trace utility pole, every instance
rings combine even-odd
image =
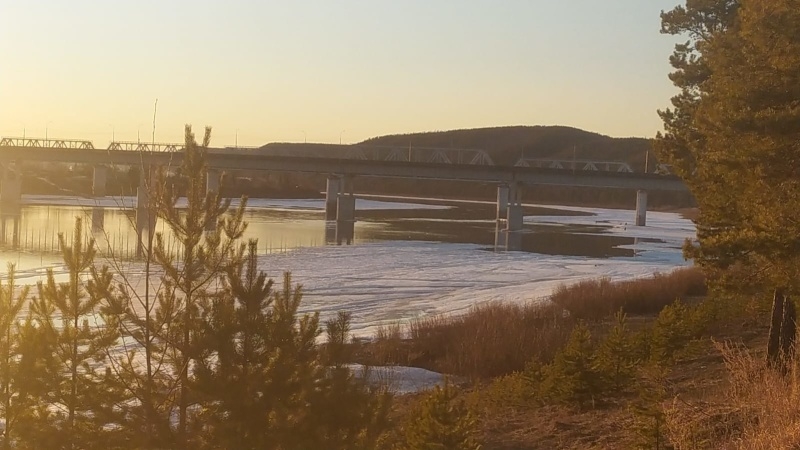
[[[573,159],[572,166],[573,174],[575,174],[576,168],[576,145],[573,145]]]

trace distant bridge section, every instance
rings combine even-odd
[[[9,138],[0,138],[0,147],[18,147],[41,148],[79,149],[93,149],[95,148],[92,142],[87,140],[46,139],[34,138],[19,138],[11,137]]]
[[[177,152],[184,149],[184,144],[162,143],[130,142],[126,141],[112,141],[106,150],[121,151],[150,152]]]
[[[624,162],[573,161],[522,159],[514,166],[497,166],[484,150],[428,148],[373,147],[356,145],[327,147],[317,156],[297,156],[296,147],[250,149],[235,147],[207,149],[208,174],[195,174],[204,178],[208,192],[219,192],[220,171],[260,170],[274,172],[293,172],[327,174],[326,219],[336,221],[335,242],[352,241],[355,216],[354,177],[369,177],[450,180],[490,183],[498,185],[496,246],[507,249],[519,249],[523,230],[523,215],[521,193],[522,185],[548,185],[630,189],[637,190],[636,225],[645,225],[647,190],[664,191],[687,191],[687,186],[676,176],[652,173],[636,173]],[[142,166],[140,183],[137,193],[137,231],[152,230],[155,222],[148,206],[151,193],[150,167],[174,167],[180,165],[184,159],[183,145],[176,144],[129,142],[111,142],[106,149],[96,149],[90,141],[28,138],[3,138],[0,142],[0,163],[3,167],[0,183],[0,203],[18,205],[21,197],[21,175],[15,164],[27,161],[54,162],[93,165],[93,193],[97,196],[104,196],[109,165]]]
[[[575,172],[542,168],[442,163],[278,156],[232,152],[228,149],[208,148],[206,161],[210,168],[221,170],[257,170],[283,172],[330,173],[344,176],[430,179],[506,183],[599,187],[672,191],[685,191],[686,187],[678,177],[651,174],[592,171]],[[142,164],[167,167],[181,165],[184,153],[176,151],[119,151],[104,149],[76,149],[65,151],[59,148],[41,147],[0,147],[0,163],[31,161],[71,163],[97,165],[137,166]]]
[[[372,161],[462,165],[495,166],[494,161],[485,149],[424,147],[376,146],[355,144],[357,145],[332,146],[336,151],[328,150],[310,157]],[[635,172],[628,162],[620,161],[551,159],[522,157],[516,162],[515,167],[584,171],[596,171],[630,173]],[[52,148],[65,149],[95,149],[94,143],[87,140],[77,140],[9,137],[0,139],[0,147]],[[181,152],[184,148],[184,143],[157,143],[137,141],[111,141],[105,150],[110,151],[149,152]],[[247,146],[228,146],[216,151],[240,154],[272,154],[271,149]],[[671,166],[664,164],[658,164],[652,173],[663,175],[672,175]],[[291,156],[284,152],[276,152],[275,156]]]

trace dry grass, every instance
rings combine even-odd
[[[490,303],[474,307],[466,314],[450,317],[436,316],[416,320],[404,330],[397,324],[381,327],[372,343],[363,345],[359,352],[360,362],[371,364],[396,364],[414,366],[473,379],[484,379],[521,371],[530,360],[548,363],[566,341],[577,319],[602,320],[622,308],[629,314],[653,314],[677,298],[701,295],[705,292],[704,278],[698,269],[681,269],[666,275],[656,275],[649,278],[623,282],[614,282],[604,279],[583,282],[567,287],[558,287],[549,304],[535,303],[525,305]]]
[[[706,291],[705,279],[699,268],[691,267],[673,271],[667,274],[656,274],[651,277],[627,281],[613,282],[606,278],[584,281],[570,286],[562,285],[556,289],[551,299],[556,304],[568,311],[573,318],[588,320],[601,320],[621,309],[629,315],[656,314],[665,306],[679,299],[705,295]]]
[[[403,346],[404,334],[400,323],[393,323],[391,324],[383,325],[379,327],[375,336],[373,350],[375,359],[382,364],[389,362],[396,361],[404,358]]]
[[[510,304],[492,303],[473,308],[468,314],[448,319],[422,319],[412,323],[410,337],[422,351],[436,358],[442,371],[475,378],[485,378],[505,374],[523,369],[526,363],[533,359],[549,361],[567,340],[572,328],[572,321],[565,318],[560,308],[530,304],[521,306]]]
[[[667,409],[667,415],[671,439],[677,449],[704,448],[757,449],[800,449],[800,366],[796,360],[791,374],[785,375],[768,367],[764,358],[755,356],[743,346],[726,343],[716,343],[717,348],[723,356],[729,377],[729,385],[722,395],[709,401],[692,404],[677,402]]]
[[[492,377],[523,369],[527,362],[535,358],[549,361],[566,340],[573,326],[573,320],[565,317],[561,308],[538,304],[520,305],[496,303],[490,303],[474,307],[464,315],[451,317],[435,316],[416,320],[409,325],[405,333],[401,333],[400,328],[394,325],[381,329],[372,342],[364,346],[359,353],[363,362],[375,364],[395,364],[415,366],[472,379]]]

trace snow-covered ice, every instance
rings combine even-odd
[[[291,271],[294,281],[303,284],[305,292],[303,310],[319,311],[324,319],[340,310],[352,311],[354,335],[371,337],[381,324],[406,323],[415,318],[440,314],[456,314],[465,312],[472,306],[483,302],[498,301],[520,303],[543,300],[561,283],[572,283],[591,278],[606,277],[617,280],[648,276],[656,272],[666,272],[686,263],[673,255],[651,250],[636,258],[594,258],[551,256],[518,252],[493,252],[476,245],[417,242],[387,242],[346,247],[325,247],[307,248],[261,257],[261,267],[275,278],[283,271]]]
[[[611,234],[640,240],[626,246],[636,249],[634,257],[599,258],[575,257],[518,252],[495,252],[479,245],[410,241],[387,241],[349,246],[306,247],[260,256],[260,267],[278,281],[284,271],[291,271],[295,282],[303,285],[305,294],[302,311],[320,311],[323,320],[342,310],[352,311],[354,335],[371,337],[382,324],[407,323],[418,317],[464,313],[473,305],[491,301],[516,302],[542,301],[560,284],[601,277],[619,280],[648,276],[656,272],[666,272],[689,263],[683,260],[680,248],[684,240],[695,237],[694,223],[675,213],[648,212],[648,227],[632,227],[634,211],[594,208],[556,207],[547,205],[551,209],[575,210],[591,214],[587,216],[526,216],[526,223],[553,227],[582,226],[570,228],[569,233]],[[324,202],[320,200],[253,200],[253,207],[321,210]],[[363,201],[358,208],[430,208],[436,206],[374,201]],[[39,280],[44,271],[34,263],[32,254],[23,272],[18,275],[20,283]],[[25,196],[28,202],[48,202],[54,199]],[[126,272],[133,278],[142,272],[132,265]]]
[[[407,394],[431,389],[435,386],[443,384],[445,378],[443,374],[416,367],[398,366],[372,366],[367,368],[358,364],[352,364],[347,366],[356,376],[363,377],[366,368],[367,381],[373,385],[386,387],[390,391],[396,394]]]

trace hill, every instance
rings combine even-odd
[[[372,146],[451,148],[486,150],[495,162],[500,165],[514,165],[523,154],[526,158],[593,160],[628,162],[636,170],[643,170],[646,155],[651,147],[650,140],[642,138],[615,138],[575,128],[562,126],[508,126],[502,127],[482,128],[402,134],[381,136],[368,139],[355,145]],[[302,155],[322,157],[344,157],[351,145],[319,144],[270,143],[256,150],[261,153],[280,155]],[[650,154],[650,164],[654,162],[653,154]]]
[[[527,158],[560,159],[579,159],[628,162],[636,167],[644,165],[645,156],[651,148],[650,140],[641,138],[615,138],[575,128],[563,126],[508,126],[498,127],[455,130],[379,136],[359,143],[365,145],[433,147],[444,148],[466,148],[487,150],[497,164],[512,165],[523,155]]]
[[[646,158],[652,171],[657,161],[651,151],[651,140],[642,138],[616,138],[566,126],[507,126],[391,135],[371,138],[359,143],[346,145],[306,143],[271,143],[252,151],[260,154],[336,158],[348,158],[353,148],[385,147],[416,148],[475,149],[486,150],[496,165],[515,165],[522,155],[527,159],[552,159],[626,162],[637,172],[643,172]],[[454,181],[362,178],[357,180],[356,191],[376,194],[433,196],[490,200],[496,198],[496,186],[492,184]],[[538,186],[524,193],[526,201],[566,204],[597,205],[612,207],[633,207],[635,192],[628,189],[593,189],[580,187]],[[647,200],[652,207],[685,207],[694,205],[691,196],[685,193],[653,192]],[[290,185],[307,192],[318,190],[325,184],[323,175],[295,174],[290,179],[285,175],[277,181],[279,185]]]

